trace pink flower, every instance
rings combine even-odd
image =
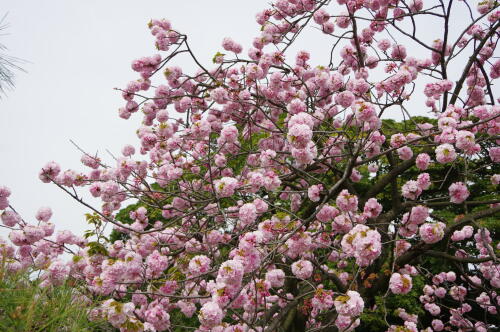
[[[297,278],[302,279],[307,279],[311,277],[312,275],[313,270],[313,266],[311,262],[307,260],[301,260],[294,262],[291,267],[292,271],[292,272]]]
[[[0,186],[0,198],[7,199],[11,194],[11,193],[10,189],[4,186]]]
[[[327,222],[333,220],[339,213],[338,209],[330,205],[324,205],[321,209],[316,215],[317,219],[323,222]]]
[[[358,199],[356,195],[353,195],[349,193],[347,189],[345,189],[340,192],[338,196],[337,195],[336,203],[340,210],[346,212],[353,211],[357,210],[358,206]]]
[[[315,292],[314,296],[311,300],[312,307],[318,310],[326,310],[330,309],[333,305],[334,303],[333,296],[333,292],[330,290],[324,290],[324,289],[323,285],[319,285]]]
[[[417,12],[421,10],[422,10],[423,6],[423,0],[412,0],[409,4],[410,11],[413,13]]]
[[[135,152],[135,148],[131,145],[126,145],[122,148],[122,152],[123,156],[127,157],[132,156]]]
[[[54,285],[59,285],[63,283],[68,277],[70,272],[70,267],[65,263],[61,261],[57,260],[52,262],[47,270],[47,272],[44,276],[43,278],[46,279],[50,280],[50,282]]]
[[[219,104],[226,104],[228,100],[228,92],[225,88],[221,87],[219,87],[211,91],[211,96],[214,101]]]
[[[348,215],[348,214],[343,213],[334,218],[334,222],[332,224],[332,231],[339,233],[344,233],[349,232],[352,228],[352,220],[351,222],[352,215]]]
[[[221,309],[217,303],[213,302],[206,302],[202,307],[198,315],[199,320],[203,327],[212,328],[220,324],[221,324],[224,315]]]
[[[335,100],[335,102],[343,107],[347,108],[347,107],[351,106],[355,99],[355,97],[353,93],[349,91],[344,91],[336,95]]]
[[[406,198],[411,200],[415,200],[419,197],[422,192],[422,190],[417,181],[411,180],[405,183],[402,188],[402,195]]]
[[[281,288],[284,284],[285,278],[285,273],[280,269],[275,269],[268,271],[265,276],[265,278],[271,285],[271,287]]]
[[[400,273],[393,273],[389,281],[389,287],[391,291],[395,294],[407,294],[412,288],[412,279],[410,275],[406,274],[401,275]]]
[[[363,213],[366,217],[371,218],[376,218],[381,213],[382,209],[382,205],[378,202],[376,198],[370,198],[366,203],[364,207]]]
[[[313,16],[313,18],[316,23],[321,25],[325,23],[330,19],[330,15],[322,8],[321,8],[315,12]]]
[[[25,235],[23,231],[19,230],[15,230],[9,233],[9,238],[14,245],[19,246],[29,244]]]
[[[370,229],[369,227],[361,224],[358,224],[343,236],[341,243],[342,248],[345,254],[356,259],[356,263],[362,267],[370,265],[381,253],[382,246],[381,245],[381,237],[377,230]]]
[[[395,254],[396,256],[400,256],[408,250],[411,246],[412,245],[408,242],[404,240],[397,240],[396,243],[395,250]]]
[[[423,289],[424,294],[430,296],[432,296],[434,293],[434,289],[433,287],[429,285],[425,285]]]
[[[189,270],[189,271],[192,275],[197,276],[207,273],[210,269],[211,265],[211,259],[204,255],[197,255],[191,259],[188,266]]]
[[[132,113],[125,108],[123,107],[122,107],[118,110],[120,118],[124,119],[128,119],[130,118]],[[41,181],[45,182],[44,180]]]
[[[9,207],[9,202],[7,198],[0,197],[0,210],[4,210]]]
[[[239,214],[240,226],[243,228],[253,223],[257,218],[257,210],[255,204],[251,203],[247,203],[242,206],[241,206],[239,210]]]
[[[358,316],[363,312],[364,306],[364,302],[362,298],[359,293],[355,291],[349,290],[345,295],[341,295],[335,298],[334,303],[336,311],[341,315],[352,317]]]
[[[469,131],[464,130],[460,130],[456,135],[456,141],[455,146],[460,149],[463,150],[468,150],[472,149],[475,145],[475,137],[473,133]]]
[[[97,197],[101,196],[102,190],[102,186],[101,182],[95,182],[90,185],[89,190],[91,194],[93,197]]]
[[[155,330],[160,331],[166,331],[170,326],[170,316],[163,307],[162,305],[156,305],[151,307],[149,307],[144,313],[145,318],[147,322],[152,324]]]
[[[229,177],[224,177],[219,180],[215,180],[214,182],[214,186],[216,191],[220,196],[221,197],[229,197],[233,195],[235,191],[235,190],[238,186],[238,182],[235,178]]]
[[[440,81],[426,84],[424,91],[424,94],[429,97],[433,97],[437,99],[446,91],[450,91],[453,86],[453,82],[452,82],[448,80],[442,80]]]
[[[36,242],[44,238],[45,236],[45,232],[41,227],[30,225],[26,225],[23,230],[27,242],[32,243]]]
[[[458,301],[462,301],[464,300],[466,295],[467,295],[467,290],[465,287],[461,286],[452,286],[449,291],[450,296],[455,300]]]
[[[491,147],[489,151],[489,155],[492,161],[496,163],[500,162],[500,147]]]
[[[225,50],[233,52],[237,54],[241,53],[242,51],[242,46],[231,39],[226,37],[223,41],[222,44],[222,46]]]
[[[215,165],[219,167],[223,167],[226,166],[227,160],[225,156],[221,154],[217,154],[214,159],[215,161]]]
[[[431,159],[429,155],[425,153],[421,153],[417,156],[416,161],[416,165],[418,169],[422,170],[426,170],[428,167],[430,163]]]
[[[255,205],[257,213],[263,213],[267,211],[268,209],[268,205],[264,200],[260,199],[255,199],[253,202],[254,206]]]
[[[133,61],[131,66],[133,70],[141,73],[143,78],[147,78],[151,76],[153,72],[158,66],[161,61],[161,55],[157,54],[151,57],[143,57],[139,59]]]
[[[224,143],[230,143],[228,144],[234,143],[237,141],[238,135],[238,129],[234,126],[230,125],[232,126],[227,126],[222,129],[221,132],[220,136],[218,140],[218,144],[221,145]]]
[[[399,133],[391,136],[390,143],[391,147],[398,148],[402,146],[406,143],[407,139],[406,138],[403,134]]]
[[[1,219],[4,225],[9,227],[13,227],[20,222],[21,222],[22,219],[21,218],[18,214],[13,211],[4,211],[1,215]]]
[[[423,305],[426,311],[427,310],[432,316],[436,316],[440,314],[441,310],[439,306],[434,303],[427,303]]]
[[[434,293],[438,298],[442,298],[445,297],[446,293],[447,292],[445,288],[441,287],[437,288],[434,292]]]
[[[317,156],[317,148],[314,142],[310,141],[307,146],[303,149],[293,148],[291,150],[292,155],[295,159],[298,164],[301,165],[306,165],[311,163]]]
[[[139,207],[138,209],[129,213],[129,217],[134,220],[142,222],[147,222],[147,209],[144,207]]]
[[[447,281],[452,282],[454,282],[456,280],[456,276],[455,272],[451,271],[450,271],[446,273],[446,277]]]
[[[35,216],[38,221],[49,221],[52,215],[52,210],[48,207],[42,207],[37,211],[36,216]]]
[[[438,146],[435,151],[436,155],[436,160],[440,163],[448,163],[453,161],[456,159],[457,155],[454,148],[451,144],[446,143]]]
[[[55,228],[55,226],[53,223],[49,222],[41,222],[39,226],[42,228],[45,234],[45,237],[51,236],[54,232]]]
[[[449,188],[450,201],[455,204],[459,204],[463,202],[469,197],[470,193],[467,188],[467,187],[464,183],[460,182],[456,182],[452,184],[451,184]]]
[[[434,319],[431,323],[433,329],[438,332],[443,330],[444,329],[444,325],[442,321],[438,319]]]
[[[308,190],[308,196],[310,200],[314,202],[318,202],[320,200],[321,196],[321,192],[323,188],[324,187],[320,184],[321,185],[312,185]]]
[[[349,89],[357,95],[363,95],[369,90],[370,86],[365,79],[361,78],[362,79],[356,79],[350,82],[349,83]],[[376,110],[372,105],[363,103],[358,110],[357,115],[361,121],[368,121],[374,117],[376,117]]]
[[[431,185],[430,176],[428,173],[421,173],[417,178],[417,183],[419,187],[423,190],[427,190],[430,186]]]
[[[391,53],[391,57],[397,59],[402,59],[406,58],[407,54],[406,49],[403,45],[393,45],[392,51]]]
[[[292,146],[296,148],[301,149],[305,148],[312,139],[313,133],[309,126],[305,124],[296,124],[289,129],[287,137]]]
[[[189,302],[181,300],[177,302],[177,305],[180,310],[186,317],[191,318],[196,311],[196,307],[194,303]]]
[[[457,241],[461,241],[465,239],[465,233],[463,231],[459,230],[456,231],[455,230],[451,237],[451,240],[456,242]]]
[[[217,282],[220,282],[232,284],[240,284],[243,277],[244,272],[244,268],[241,262],[237,260],[228,260],[223,263],[220,266],[217,277]]]
[[[47,183],[56,178],[59,174],[61,170],[59,165],[53,161],[48,163],[43,167],[39,173],[39,177],[42,182]]]
[[[409,220],[412,223],[414,223],[418,225],[424,223],[425,221],[429,216],[429,210],[427,207],[420,205],[416,205],[418,206],[413,207],[410,213]]]
[[[341,332],[355,331],[353,330],[360,325],[360,320],[359,318],[353,321],[353,320],[350,316],[344,315],[338,315],[336,320],[335,321],[335,325],[338,329]]]
[[[457,127],[457,122],[455,119],[455,118],[447,116],[441,116],[438,121],[438,125],[439,129],[443,130],[448,127],[455,128]]]
[[[301,100],[297,98],[295,98],[288,104],[287,109],[290,114],[298,114],[307,110],[307,107],[305,103]]]
[[[97,169],[100,165],[100,159],[96,157],[93,157],[87,154],[85,154],[81,157],[81,161],[84,165],[94,169]]]
[[[405,146],[398,149],[397,150],[398,155],[401,160],[407,160],[411,159],[413,155],[413,151],[407,146]]]
[[[350,180],[356,183],[360,181],[362,177],[361,173],[356,169],[353,169],[350,176]]]
[[[112,299],[110,299],[105,301],[102,305],[102,309],[103,309],[106,315],[107,320],[115,327],[119,327],[127,321],[129,315],[132,317],[135,306],[133,303],[129,303],[123,304]]]
[[[380,39],[377,44],[378,48],[382,50],[383,51],[385,51],[391,47],[391,42],[387,39]]]
[[[288,128],[290,128],[298,124],[303,124],[307,125],[310,129],[313,129],[314,125],[314,121],[313,117],[309,114],[305,112],[301,112],[292,116],[291,117],[288,122]]]
[[[430,244],[438,242],[443,238],[444,234],[444,230],[446,226],[444,223],[440,222],[436,223],[426,223],[420,226],[419,230],[419,234],[424,242]]]

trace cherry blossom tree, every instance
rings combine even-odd
[[[82,237],[63,230],[52,237],[51,209],[43,208],[36,216],[38,223],[27,223],[9,206],[10,190],[0,189],[0,207],[4,226],[12,229],[9,242],[1,241],[3,262],[9,272],[30,268],[41,272],[42,286],[49,287],[70,278],[81,295],[96,302],[90,318],[103,317],[121,331],[380,331],[488,331],[499,327],[500,265],[498,259],[500,159],[500,110],[494,82],[500,75],[498,52],[500,12],[498,2],[487,1],[472,5],[469,1],[323,0],[277,0],[255,16],[261,30],[247,49],[228,36],[208,67],[193,53],[187,37],[162,18],[148,23],[159,53],[131,62],[139,77],[121,90],[125,105],[118,110],[122,119],[142,117],[137,133],[139,146],[126,145],[112,165],[84,151],[82,161],[89,171],[62,170],[54,161],[41,168],[40,180],[57,186],[91,210],[86,220],[96,227]],[[331,40],[323,49],[331,55],[329,63],[313,64],[307,51],[290,54],[305,29],[314,29]],[[93,206],[83,197],[82,190],[103,201],[101,206]],[[174,65],[178,57],[191,59],[193,66],[184,68]],[[432,21],[434,41],[421,36]],[[467,11],[468,21],[458,22],[454,16],[458,11]],[[74,256],[67,264],[59,257],[66,249]],[[109,238],[106,225],[113,225],[113,234]]]

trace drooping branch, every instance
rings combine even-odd
[[[496,22],[492,27],[481,40],[470,57],[458,81],[457,82],[451,98],[450,99],[450,104],[455,104],[456,101],[462,88],[466,78],[467,77],[472,66],[477,59],[477,57],[485,45],[488,40],[495,34],[499,34],[498,30],[500,26],[500,22]]]

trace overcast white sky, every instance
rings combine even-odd
[[[78,234],[87,229],[82,216],[86,210],[53,185],[43,184],[38,179],[38,171],[47,161],[56,160],[63,168],[84,169],[79,161],[81,154],[68,140],[73,140],[90,153],[99,151],[103,157],[106,149],[118,154],[122,146],[129,143],[136,145],[135,131],[139,126],[139,115],[126,122],[118,117],[117,110],[124,103],[114,87],[124,87],[127,82],[139,76],[130,69],[131,60],[142,56],[155,54],[154,41],[146,25],[151,18],[169,18],[175,29],[188,34],[191,45],[202,61],[208,64],[216,52],[221,50],[220,43],[224,37],[230,36],[247,48],[260,30],[253,16],[268,5],[266,0],[187,0],[181,1],[165,0],[159,1],[99,0],[72,1],[64,0],[38,1],[2,0],[0,16],[8,11],[9,35],[0,37],[1,42],[9,48],[9,54],[30,61],[22,65],[28,73],[17,73],[16,88],[0,99],[0,184],[12,188],[11,203],[29,220],[40,206],[52,206],[57,229],[71,229]],[[320,33],[314,38],[305,38],[308,45],[301,45],[301,49],[313,48],[313,60],[327,60],[328,52]],[[443,31],[429,29],[428,36],[430,40]]]

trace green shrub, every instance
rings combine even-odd
[[[86,331],[115,331],[104,322],[90,322],[87,317],[87,310],[91,307],[85,301],[79,300],[75,296],[75,288],[68,283],[60,286],[45,288],[39,287],[39,281],[31,279],[29,272],[10,274],[0,269],[0,331],[16,332],[27,331],[33,332]]]

